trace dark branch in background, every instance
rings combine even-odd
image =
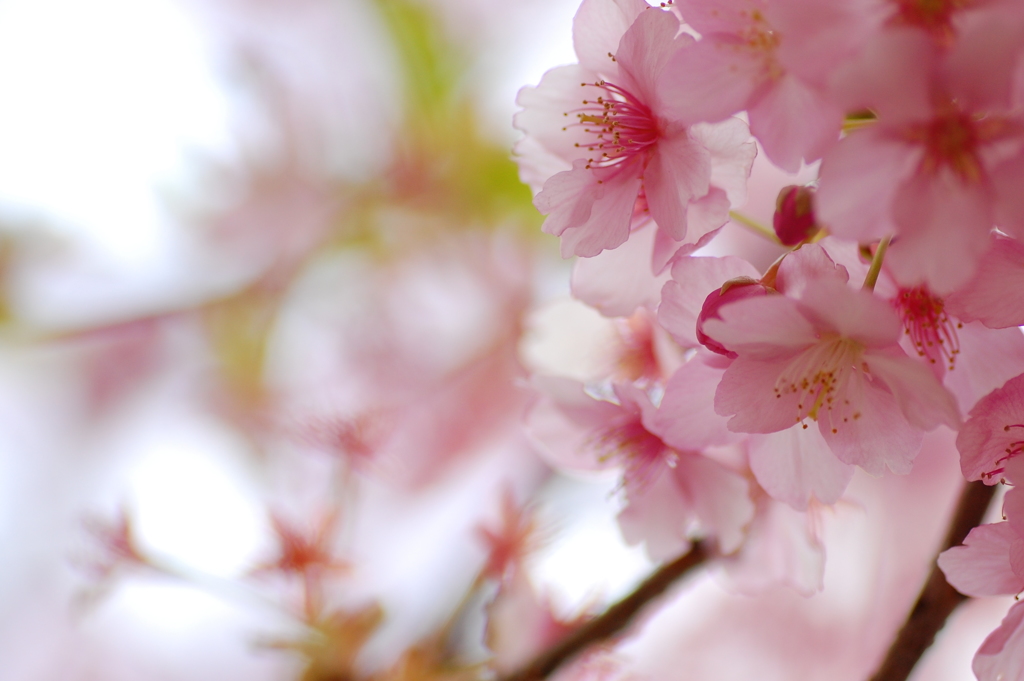
[[[535,681],[546,677],[592,645],[607,640],[625,629],[644,606],[659,596],[675,582],[693,568],[705,562],[710,556],[710,551],[704,543],[696,542],[688,553],[663,566],[653,573],[630,594],[610,607],[605,612],[580,626],[555,645],[543,651],[535,658],[517,671],[498,681]]]
[[[870,681],[906,681],[918,660],[933,642],[935,636],[955,608],[967,599],[948,584],[937,564],[933,563],[932,569],[915,605],[891,646],[883,662]],[[963,490],[941,550],[945,550],[961,544],[969,531],[980,523],[990,503],[995,488],[979,482],[967,483]]]

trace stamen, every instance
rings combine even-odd
[[[660,438],[649,431],[644,427],[639,417],[636,419],[613,425],[599,432],[592,444],[599,453],[598,460],[603,463],[614,462],[624,467],[624,479],[638,482],[645,485],[654,480],[662,465],[675,466],[675,455]]]
[[[929,362],[935,364],[941,357],[949,370],[953,369],[960,350],[957,330],[962,328],[962,323],[952,320],[944,309],[944,303],[942,299],[931,294],[927,287],[923,285],[912,289],[901,289],[894,303],[903,323],[904,328],[919,356],[927,358]]]
[[[646,160],[646,152],[657,143],[660,133],[656,119],[646,105],[628,91],[612,83],[603,80],[592,83],[581,83],[582,87],[598,88],[602,93],[594,99],[584,99],[582,108],[572,112],[579,121],[566,127],[582,127],[584,132],[592,135],[590,143],[577,143],[576,146],[593,154],[587,160],[586,168],[620,168],[639,160]]]
[[[774,388],[776,399],[786,395],[794,395],[798,397],[795,423],[803,423],[803,428],[809,427],[804,421],[808,418],[817,421],[824,411],[833,433],[837,432],[840,425],[860,418],[860,412],[851,412],[850,400],[841,397],[851,371],[859,370],[863,348],[858,342],[845,338],[837,337],[832,339],[825,339],[803,352],[790,363],[779,377]]]
[[[994,462],[997,467],[990,471],[981,473],[981,478],[990,480],[1006,471],[1006,467],[1000,465],[1014,458],[1024,452],[1024,440],[1018,440],[1012,441],[1004,448],[1005,456],[1001,457]],[[1024,429],[1024,424],[1010,424],[1003,427],[1004,432],[1009,432],[1011,428],[1020,428]]]

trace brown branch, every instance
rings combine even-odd
[[[710,556],[709,548],[703,543],[697,541],[688,553],[661,567],[653,573],[630,594],[608,608],[605,612],[581,625],[555,645],[543,651],[539,655],[515,672],[498,681],[535,681],[546,677],[592,645],[607,640],[625,629],[643,607],[659,596],[675,582],[689,571],[706,561]]]
[[[948,584],[936,563],[932,569],[915,605],[891,646],[883,662],[870,681],[905,681],[922,655],[933,642],[935,636],[955,608],[967,599]],[[941,550],[960,545],[970,530],[980,523],[988,507],[995,489],[980,482],[973,482],[965,485]]]

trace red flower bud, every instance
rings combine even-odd
[[[791,185],[782,189],[777,197],[776,210],[773,219],[774,230],[779,239],[784,245],[792,246],[800,243],[815,235],[820,229],[816,222],[813,206],[813,197],[814,191],[813,187]]]

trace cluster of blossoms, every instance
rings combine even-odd
[[[657,561],[686,551],[695,536],[713,538],[725,564],[739,576],[747,565],[778,563],[771,537],[801,535],[790,550],[818,557],[810,569],[781,568],[776,576],[809,594],[819,589],[823,559],[807,512],[840,500],[857,466],[873,476],[910,473],[927,432],[940,427],[958,431],[957,446],[966,480],[1013,484],[1024,474],[1024,307],[1024,3],[1019,0],[677,0],[654,7],[641,0],[584,0],[573,22],[577,64],[555,68],[519,95],[517,160],[549,233],[560,238],[563,257],[579,256],[572,278],[573,295],[621,325],[624,341],[613,367],[589,380],[536,374],[528,430],[551,464],[560,470],[619,469],[625,505],[619,519],[623,534]],[[977,526],[964,545],[945,552],[939,564],[953,585],[967,595],[1015,594],[1024,590],[1024,512],[1016,488],[1006,495],[1003,524]],[[706,256],[715,238],[743,203],[757,152],[783,171],[818,170],[814,182],[780,190],[773,230],[761,228],[782,255],[763,272],[741,256]],[[1024,678],[1024,606],[1017,605],[978,651],[973,670],[982,681]]]

